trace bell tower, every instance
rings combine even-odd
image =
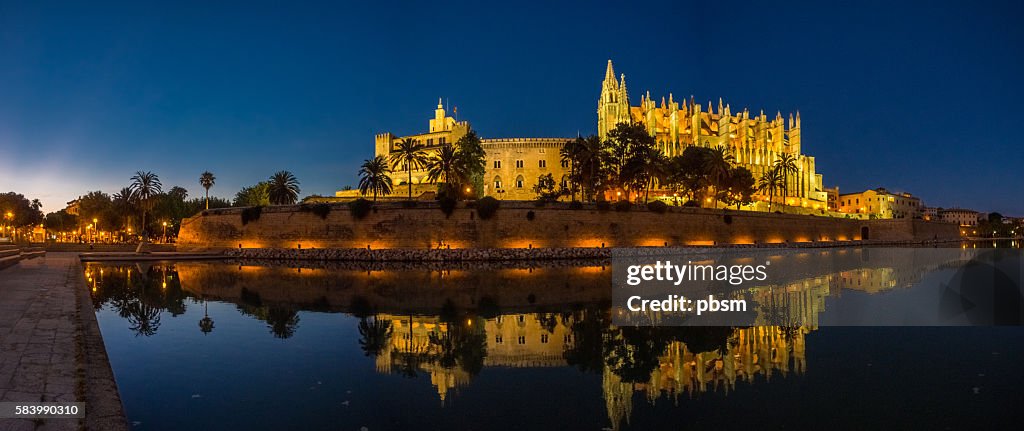
[[[623,122],[629,123],[631,120],[629,110],[629,104],[628,93],[626,87],[625,76],[621,74],[621,82],[616,80],[612,61],[608,60],[605,77],[602,83],[601,94],[598,103],[598,134],[601,139],[605,139],[609,131],[615,128],[616,125]]]

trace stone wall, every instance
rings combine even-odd
[[[901,241],[951,240],[959,237],[956,225],[915,220],[853,220],[839,218],[671,207],[667,213],[658,213],[635,207],[631,211],[600,210],[592,206],[571,210],[567,204],[552,204],[539,208],[528,202],[505,202],[491,219],[481,221],[475,210],[462,203],[447,217],[434,202],[420,202],[415,208],[405,208],[399,203],[380,204],[362,219],[356,219],[345,204],[332,204],[330,212],[324,218],[300,206],[263,207],[258,219],[242,224],[242,209],[210,210],[183,221],[178,239],[179,248],[359,248],[363,249],[508,248],[616,247],[804,243],[860,240],[865,228],[870,240]]]

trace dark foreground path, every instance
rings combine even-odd
[[[24,260],[16,265],[0,271],[0,401],[29,402],[85,402],[86,419],[0,419],[0,430],[127,430],[126,420],[83,277],[83,270],[76,253],[49,253],[44,257]]]

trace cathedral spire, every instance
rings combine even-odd
[[[438,109],[443,109],[442,98],[443,97],[439,97],[437,108]]]
[[[615,81],[615,75],[613,67],[612,61],[613,60],[609,59],[607,65],[605,79],[605,81]]]

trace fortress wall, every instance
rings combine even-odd
[[[635,208],[629,212],[603,211],[595,209],[569,209],[565,204],[536,208],[530,203],[505,201],[492,219],[480,220],[475,211],[462,204],[448,217],[433,203],[421,203],[415,208],[403,208],[398,204],[381,204],[361,220],[354,219],[346,205],[334,205],[325,220],[296,206],[266,207],[258,220],[242,225],[240,209],[211,210],[183,221],[178,240],[179,248],[295,248],[374,248],[424,249],[443,247],[460,248],[510,248],[617,247],[789,243],[861,240],[862,228],[867,228],[869,240],[916,241],[959,238],[956,225],[916,220],[856,220],[824,217],[686,208],[674,208],[662,214]]]

